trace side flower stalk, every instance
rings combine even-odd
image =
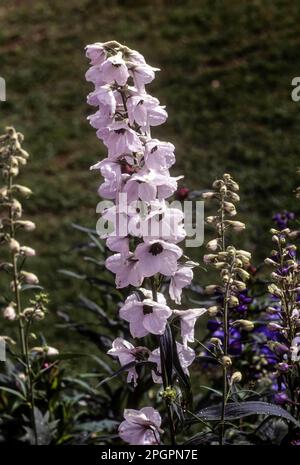
[[[218,204],[217,215],[206,217],[206,222],[214,228],[216,236],[207,243],[207,248],[210,253],[204,256],[204,262],[220,272],[221,284],[208,286],[207,291],[211,293],[216,293],[219,297],[220,305],[209,310],[209,313],[214,314],[221,320],[220,338],[215,338],[211,340],[213,352],[218,359],[222,367],[223,376],[222,387],[222,406],[219,430],[220,444],[224,445],[225,435],[225,413],[231,385],[236,376],[231,375],[232,367],[232,358],[229,350],[232,331],[241,328],[247,331],[253,329],[253,323],[247,320],[235,318],[235,308],[240,304],[239,295],[246,290],[246,282],[250,276],[246,268],[250,265],[251,254],[244,250],[240,250],[233,246],[228,244],[228,232],[233,231],[237,232],[241,231],[246,227],[243,223],[231,219],[237,214],[236,205],[240,199],[238,193],[239,187],[230,174],[224,174],[222,178],[214,181],[212,189],[201,196],[206,200],[213,200]]]
[[[21,293],[24,288],[33,287],[39,283],[39,279],[35,274],[24,269],[27,258],[36,256],[35,250],[29,246],[20,244],[16,234],[20,231],[29,232],[35,230],[35,224],[31,221],[22,219],[23,213],[22,205],[19,199],[23,197],[29,197],[32,192],[28,187],[16,183],[15,179],[18,175],[21,167],[26,165],[29,155],[21,146],[24,137],[12,127],[7,127],[4,135],[0,136],[0,168],[4,184],[0,189],[0,207],[1,211],[0,224],[0,245],[7,247],[9,253],[7,261],[0,263],[0,271],[5,272],[11,277],[10,288],[12,296],[3,310],[3,318],[10,321],[17,321],[19,332],[19,338],[21,357],[24,366],[28,390],[28,397],[27,401],[31,411],[31,420],[36,444],[38,444],[38,437],[35,414],[34,373],[33,374],[29,344],[29,338],[34,336],[30,332],[33,321],[43,319],[48,301],[46,295],[42,293],[29,301],[30,306],[23,308]]]

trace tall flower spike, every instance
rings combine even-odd
[[[166,331],[170,331],[169,322],[173,314],[165,299],[158,291],[158,284],[165,279],[170,281],[169,294],[173,301],[180,304],[182,290],[192,282],[194,263],[187,262],[182,250],[178,245],[186,236],[183,211],[176,207],[170,208],[166,200],[176,192],[178,179],[170,175],[169,169],[175,162],[174,145],[151,137],[151,127],[165,123],[167,112],[158,99],[148,94],[145,86],[154,79],[157,69],[148,65],[142,55],[114,41],[86,46],[86,53],[92,65],[85,77],[95,85],[95,90],[88,95],[88,103],[100,108],[88,118],[91,124],[97,131],[97,136],[108,149],[108,158],[93,165],[91,169],[98,169],[105,179],[97,192],[103,197],[116,203],[102,212],[102,219],[109,221],[113,226],[113,231],[100,233],[109,249],[116,253],[106,259],[106,268],[116,275],[116,287],[121,288],[129,286],[139,287],[145,282],[145,288],[151,281],[151,291],[144,289],[130,295],[120,310],[120,317],[129,322],[132,338],[140,338],[152,333],[160,342]],[[186,343],[193,341],[194,322],[203,312],[189,310],[182,318],[182,334],[184,346],[178,343],[173,345],[183,369],[187,376],[185,353],[191,354],[188,365],[194,360],[194,352]],[[124,358],[131,361],[133,367],[129,373],[128,381],[138,382],[134,367],[136,353],[132,344],[126,341],[116,340],[108,354],[117,356],[123,365]],[[125,426],[131,429],[131,419],[125,414],[126,419],[119,429],[120,435],[127,443],[148,444],[154,440],[153,435],[139,427],[139,437],[126,434]],[[164,386],[164,392],[172,392],[173,377],[166,379],[164,351],[160,350],[159,363],[163,376],[159,378]],[[171,442],[175,444],[175,426],[173,420],[172,399],[166,394],[165,399],[170,429]],[[133,414],[134,421],[139,422],[139,414]]]
[[[225,424],[225,411],[227,400],[227,396],[230,383],[230,368],[232,363],[229,350],[230,348],[230,335],[237,325],[245,327],[247,320],[238,320],[238,323],[233,321],[233,309],[238,305],[239,301],[238,297],[240,292],[246,289],[246,283],[249,277],[249,273],[246,269],[250,262],[251,256],[249,252],[237,249],[231,245],[227,245],[226,238],[227,230],[241,231],[246,227],[243,223],[230,219],[237,215],[236,206],[240,199],[238,193],[239,187],[230,174],[224,174],[222,178],[215,180],[211,190],[203,194],[204,200],[215,200],[218,206],[217,215],[206,218],[206,222],[214,227],[216,236],[208,242],[207,247],[210,253],[204,256],[204,263],[219,271],[222,285],[218,286],[209,286],[208,292],[217,290],[221,295],[222,303],[218,310],[217,314],[221,321],[222,333],[220,342],[215,347],[215,354],[222,365],[223,369],[223,389],[222,414],[219,431],[220,431],[220,444],[224,444]],[[247,329],[251,329],[248,322]]]
[[[0,169],[4,183],[0,190],[0,245],[7,246],[10,253],[11,261],[7,263],[0,263],[0,271],[6,271],[11,277],[10,289],[12,294],[11,300],[3,311],[3,317],[8,320],[16,320],[18,324],[21,354],[26,371],[26,380],[28,387],[28,397],[26,401],[31,410],[32,426],[35,438],[35,443],[38,444],[38,438],[34,412],[35,398],[32,365],[28,340],[32,323],[36,320],[40,320],[44,318],[48,300],[46,295],[42,293],[36,295],[34,299],[29,301],[30,306],[24,309],[22,305],[21,294],[24,285],[36,285],[40,281],[36,275],[23,269],[28,257],[35,257],[35,250],[29,246],[21,244],[17,238],[18,231],[22,230],[28,233],[35,229],[35,224],[31,221],[23,220],[23,210],[21,202],[22,197],[29,197],[32,191],[27,187],[16,183],[15,179],[23,165],[26,165],[29,155],[21,146],[24,137],[12,127],[7,127],[4,135],[0,135]]]
[[[268,318],[267,331],[271,331],[273,336],[272,341],[268,343],[268,348],[274,355],[274,359],[277,360],[275,377],[277,378],[277,384],[286,387],[285,391],[279,392],[275,395],[275,402],[282,403],[290,402],[294,404],[299,403],[299,395],[297,387],[297,378],[299,374],[300,346],[300,269],[297,245],[292,242],[299,236],[299,231],[291,230],[288,226],[283,229],[271,229],[272,239],[274,248],[265,262],[271,269],[271,283],[268,288],[271,298],[271,305],[267,309]],[[296,189],[296,197],[299,198],[298,192]],[[277,350],[283,346],[285,350]]]

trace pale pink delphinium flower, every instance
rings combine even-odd
[[[121,438],[126,442],[132,445],[160,445],[161,421],[160,413],[151,407],[145,407],[140,410],[128,409],[124,410],[124,416],[125,420],[120,424],[118,431]]]
[[[162,275],[169,276],[173,275],[177,269],[177,260],[182,256],[182,249],[175,244],[160,240],[151,240],[151,241],[142,243],[138,245],[135,252],[135,256],[138,260],[140,270],[143,276],[148,277],[155,275],[157,273],[161,273]]]
[[[177,181],[182,178],[182,176],[174,177],[170,176],[169,171],[160,171],[150,170],[143,168],[138,173],[134,173],[128,181],[123,190],[128,196],[128,202],[131,202],[135,200],[140,199],[146,202],[152,202],[157,199],[162,200],[171,196],[177,190]]]
[[[165,171],[169,169],[175,162],[175,157],[174,152],[175,148],[173,144],[166,142],[160,141],[156,139],[149,139],[145,144],[145,152],[144,157],[145,163],[148,169],[159,171]]]
[[[142,144],[138,136],[134,130],[129,127],[126,121],[117,121],[110,124],[107,128],[97,130],[97,136],[102,139],[104,143],[108,149],[108,157],[113,158],[132,152],[137,152],[142,150]]]
[[[143,281],[143,275],[141,274],[139,262],[134,256],[133,252],[124,257],[120,252],[111,256],[106,259],[105,264],[106,268],[116,274],[116,284],[117,288],[122,288],[131,285],[135,287],[140,287]]]
[[[182,266],[177,269],[171,277],[169,288],[169,294],[172,300],[174,300],[177,304],[181,304],[181,297],[183,288],[189,285],[193,278],[193,272],[191,266]]]
[[[147,94],[139,95],[140,94],[131,96],[128,100],[127,105],[129,121],[132,126],[135,122],[148,133],[151,126],[156,126],[162,124],[166,121],[168,115],[166,111],[163,107],[159,105],[159,100]]]
[[[112,342],[112,347],[107,353],[112,356],[118,358],[119,361],[122,367],[138,360],[139,355],[149,350],[144,347],[134,347],[131,343],[120,337],[118,337]],[[126,370],[128,371],[127,382],[129,383],[133,381],[134,386],[138,385],[137,384],[138,374],[134,365]]]
[[[90,44],[85,47],[86,52],[86,56],[89,58],[92,65],[100,65],[106,60],[107,54],[103,43],[93,43],[95,44]]]
[[[184,347],[188,348],[188,342],[194,343],[194,337],[195,325],[198,318],[206,313],[208,309],[202,308],[194,308],[196,309],[178,310],[174,310],[173,313],[176,316],[180,317],[181,335]]]
[[[145,336],[150,333],[160,335],[164,333],[168,318],[172,315],[172,311],[166,304],[166,302],[162,294],[158,294],[158,302],[154,301],[150,298],[146,298],[142,300],[139,299],[136,294],[131,294],[126,300],[124,305],[120,308],[120,317],[129,322],[131,335],[135,338],[140,338]]]
[[[89,104],[95,106],[99,105],[99,104],[104,106],[106,112],[109,111],[109,114],[112,115],[115,113],[116,109],[116,104],[117,106],[115,95],[110,86],[108,85],[105,85],[97,87],[95,91],[89,94],[87,99]]]
[[[118,52],[116,55],[112,56],[102,63],[101,68],[101,72],[104,82],[110,83],[114,81],[121,86],[124,86],[128,80],[129,74],[125,61],[122,57],[122,53]]]

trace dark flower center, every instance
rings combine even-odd
[[[155,243],[151,245],[149,249],[149,253],[150,253],[155,256],[163,252],[163,246],[159,243]]]
[[[158,150],[158,147],[156,146],[154,146],[151,150],[150,152],[151,154]]]
[[[119,129],[118,129],[114,131],[116,134],[124,134],[126,130],[123,128]]]
[[[148,305],[144,305],[143,308],[143,313],[144,315],[151,314],[153,312],[153,308],[152,307]]]

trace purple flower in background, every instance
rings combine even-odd
[[[285,229],[288,225],[289,222],[295,219],[295,215],[293,212],[283,211],[284,212],[277,213],[273,216],[273,220],[276,224],[279,229]]]
[[[233,310],[241,314],[245,314],[247,312],[249,304],[252,302],[252,298],[248,295],[248,289],[244,289],[246,290],[241,291],[237,296],[239,303],[235,308],[234,306],[232,310]]]

